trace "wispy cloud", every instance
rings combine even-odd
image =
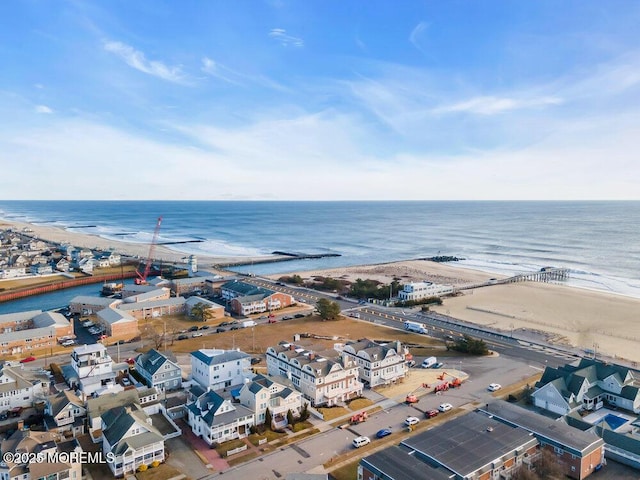
[[[286,47],[288,46],[299,47],[303,47],[304,43],[303,39],[289,35],[287,34],[285,29],[278,28],[274,28],[269,32],[269,36],[277,41],[282,45]]]
[[[562,104],[563,100],[556,97],[547,97],[524,99],[519,99],[506,97],[484,96],[479,96],[465,101],[439,107],[432,110],[433,113],[448,113],[465,112],[483,115],[494,115],[514,110],[537,108]]]
[[[38,105],[35,107],[35,111],[38,113],[43,114],[52,114],[53,112],[53,110],[49,107],[45,105]]]
[[[429,24],[421,20],[412,31],[409,37],[410,43],[414,45],[417,49],[424,53],[425,53],[422,45],[422,41],[424,34],[427,31]]]
[[[160,61],[154,60],[147,60],[144,53],[126,44],[116,41],[104,42],[104,49],[109,52],[114,54],[122,59],[126,63],[133,68],[147,74],[175,83],[184,84],[189,83],[185,75],[184,75],[180,66],[175,66],[171,67]]]
[[[240,83],[237,79],[243,75],[207,57],[203,57],[202,60],[202,65],[201,70],[208,75],[232,84],[240,85]]]

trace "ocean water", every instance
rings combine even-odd
[[[0,218],[57,226],[110,239],[149,244],[157,218],[163,216],[159,242],[198,240],[202,242],[174,245],[169,247],[186,254],[221,256],[252,256],[269,254],[275,250],[311,253],[338,253],[339,257],[244,266],[237,271],[267,274],[385,262],[441,255],[464,257],[464,261],[450,264],[501,274],[514,274],[534,271],[547,266],[570,268],[569,285],[640,297],[640,202],[501,202],[304,202],[142,201],[0,201]]]

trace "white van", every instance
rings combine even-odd
[[[254,327],[257,325],[255,321],[253,320],[249,320],[247,321],[243,321],[242,323],[242,327],[245,328]]]
[[[433,356],[424,359],[421,365],[422,368],[430,368],[437,363],[437,358]]]
[[[362,436],[355,438],[352,443],[355,448],[359,448],[366,445],[370,443],[370,441],[369,437],[365,436]]]

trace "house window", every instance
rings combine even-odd
[[[554,452],[559,455],[562,455],[564,452],[564,450],[558,447],[554,447]]]

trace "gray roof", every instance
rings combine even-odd
[[[48,311],[39,314],[33,317],[33,322],[35,327],[37,328],[53,326],[69,326],[70,322],[61,314],[57,312],[52,311]]]
[[[170,297],[172,298],[146,301],[142,301],[127,303],[123,303],[117,306],[118,310],[127,311],[131,311],[147,309],[157,307],[182,305],[185,304],[185,299],[182,297]]]
[[[56,329],[55,326],[47,326],[49,327],[34,328],[2,333],[2,340],[8,342],[19,341],[17,340],[36,339],[47,338],[51,335],[55,337],[56,333]]]
[[[388,448],[384,449],[362,459],[360,464],[375,472],[378,476],[382,473],[395,480],[449,480],[451,477],[451,472],[442,467],[437,467],[421,460],[412,455],[409,450],[394,445]]]
[[[80,407],[84,407],[82,400],[78,397],[70,390],[65,390],[60,392],[55,395],[48,397],[49,402],[51,406],[51,415],[55,417],[59,413],[68,405],[71,403]]]
[[[4,314],[0,315],[0,324],[19,321],[28,320],[33,318],[38,314],[42,313],[42,310],[33,310],[29,311],[19,312],[14,313]]]
[[[167,290],[166,287],[160,287],[153,290],[145,292],[137,293],[123,298],[123,303],[142,302],[146,302],[153,299],[158,296],[162,295],[166,295]]]
[[[80,295],[82,296],[77,296],[70,300],[70,304],[79,304],[96,305],[106,307],[110,305],[115,302],[119,301],[112,298],[92,296],[84,296]]]
[[[222,285],[222,288],[228,290],[232,291],[241,297],[253,295],[271,295],[275,293],[275,291],[240,281],[231,281]]]
[[[98,316],[101,320],[105,321],[111,325],[116,323],[125,322],[136,322],[138,321],[127,312],[119,309],[111,308],[106,308],[99,311]]]
[[[154,426],[146,421],[150,418],[139,406],[133,405],[129,406],[118,406],[106,412],[101,416],[105,426],[103,434],[112,447],[121,441],[131,426],[135,423],[139,424],[143,426],[159,436],[162,441],[162,437]],[[126,439],[130,443],[132,438],[134,438],[138,435],[135,435]]]
[[[95,398],[91,398],[87,399],[87,411],[90,417],[93,418],[100,416],[107,411],[118,406],[134,404],[135,403],[139,403],[139,395],[135,388],[114,393],[107,393]]]
[[[419,458],[431,459],[458,474],[464,477],[492,463],[497,459],[520,448],[527,449],[538,444],[537,440],[525,429],[514,427],[498,421],[482,413],[476,412],[471,412],[406,440],[400,444],[417,451],[415,455]]]
[[[497,419],[519,427],[531,432],[539,438],[543,438],[546,443],[554,444],[579,456],[587,455],[601,446],[603,442],[597,435],[573,428],[561,421],[557,421],[504,401],[498,401],[490,404],[484,410]]]
[[[154,349],[152,349],[147,352],[139,355],[136,359],[136,364],[152,375],[156,372],[167,362],[173,363],[173,368],[179,368],[175,363],[170,360],[167,356],[161,353]]]
[[[210,356],[205,353],[201,350],[197,350],[199,351],[191,352],[191,355],[201,361],[208,365],[212,365],[225,363],[231,361],[243,359],[251,357],[249,355],[243,352],[234,350],[228,350],[223,353],[215,355]]]

